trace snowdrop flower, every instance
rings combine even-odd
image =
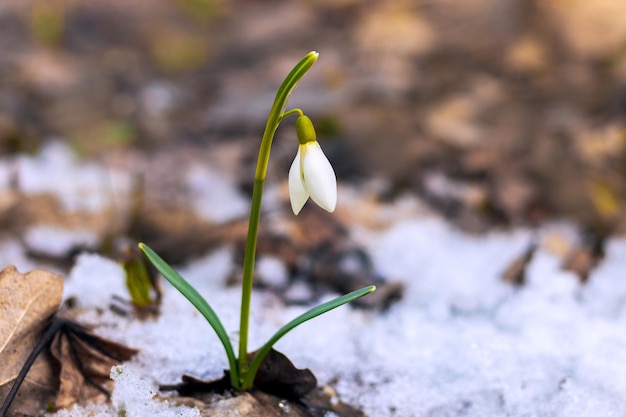
[[[316,137],[312,122],[307,116],[301,115],[296,122],[296,129],[300,145],[296,156],[289,171],[289,191],[291,206],[295,216],[300,212],[309,197],[322,208],[330,212],[335,210],[337,198],[337,191],[336,178],[333,168],[321,149]]]

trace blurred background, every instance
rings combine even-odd
[[[320,59],[293,95],[289,105],[302,108],[314,121],[321,141],[341,180],[356,186],[377,178],[377,199],[389,202],[407,193],[419,196],[426,204],[468,231],[483,231],[502,226],[537,225],[552,219],[571,219],[594,239],[626,232],[626,143],[624,119],[626,112],[626,4],[621,0],[385,0],[300,0],[296,1],[208,0],[3,0],[0,4],[0,152],[3,156],[36,154],[50,140],[66,142],[81,158],[109,161],[131,155],[165,153],[180,149],[217,149],[221,146],[243,148],[239,160],[249,172],[253,169],[259,140],[277,87],[291,67],[310,50],[320,51]],[[292,129],[280,128],[273,157],[281,170],[287,168],[293,157]]]

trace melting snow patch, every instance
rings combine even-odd
[[[187,175],[187,183],[189,188],[192,192],[193,200],[191,203],[198,214],[208,220],[216,222],[223,222],[231,220],[247,215],[249,210],[249,200],[237,191],[230,178],[210,170],[205,167],[192,166]]]
[[[66,281],[64,293],[65,298],[76,297],[79,306],[87,308],[106,308],[109,304],[115,295],[124,297],[128,293],[125,283],[125,273],[121,265],[95,254],[84,253],[79,256]]]
[[[560,270],[560,259],[540,248],[528,268],[527,284],[519,289],[501,282],[500,274],[512,260],[522,253],[531,238],[531,232],[495,233],[480,237],[464,235],[440,221],[406,221],[370,238],[369,246],[378,270],[406,284],[406,296],[384,313],[342,307],[303,325],[280,340],[276,348],[289,356],[296,366],[311,368],[321,384],[331,383],[345,402],[362,407],[370,417],[537,416],[571,417],[623,415],[626,405],[626,287],[624,280],[626,240],[609,241],[606,258],[583,287],[572,274]],[[204,378],[219,377],[226,364],[222,350],[208,323],[166,282],[161,318],[143,323],[126,317],[103,321],[97,332],[141,349],[140,354],[117,371],[112,410],[126,410],[128,416],[196,415],[196,410],[175,406],[153,398],[157,383],[172,383],[185,372]],[[221,286],[233,254],[224,249],[181,271],[216,308],[235,344],[240,291]],[[91,306],[105,306],[109,296],[123,287],[123,277],[117,265],[94,255],[82,255],[68,280],[68,290]],[[253,299],[250,341],[253,350],[285,323],[307,309],[301,306],[284,307],[271,293],[255,292]],[[112,415],[101,406],[66,411],[58,416]],[[88,277],[89,273],[107,276],[109,281]]]
[[[61,258],[65,255],[70,254],[73,248],[96,247],[99,239],[96,233],[86,230],[71,230],[50,226],[37,226],[31,228],[25,233],[24,238],[25,243],[29,250],[38,254]]]
[[[21,156],[17,161],[16,172],[20,190],[28,194],[51,193],[58,196],[65,210],[72,212],[82,211],[91,212],[97,212],[107,207],[110,202],[111,187],[108,176],[105,170],[94,163],[79,163],[70,149],[60,142],[47,144],[38,156],[34,157]]]
[[[166,400],[157,401],[153,400],[157,392],[157,387],[143,376],[124,366],[117,366],[112,368],[111,376],[115,383],[115,389],[112,396],[112,402],[113,406],[119,413],[123,411],[126,417],[143,417],[147,416],[162,417],[192,417],[200,415],[198,410],[193,408],[172,405]]]

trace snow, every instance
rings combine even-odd
[[[126,417],[158,415],[162,417],[195,417],[200,415],[198,410],[173,405],[166,401],[152,401],[157,392],[156,387],[149,381],[135,373],[127,371],[125,366],[117,366],[112,369],[111,375],[115,382],[115,390],[112,396],[112,404],[117,411],[124,410]]]
[[[36,226],[28,229],[24,235],[24,242],[30,250],[39,254],[44,254],[50,256],[62,257],[70,252],[75,247],[96,247],[99,238],[95,232],[87,230],[82,230],[78,229],[70,230],[52,226]]]
[[[369,312],[343,307],[303,325],[281,340],[276,347],[289,356],[299,367],[310,367],[322,383],[333,383],[343,401],[363,407],[368,416],[621,416],[626,408],[626,332],[622,332],[626,318],[626,284],[624,280],[626,239],[613,239],[607,247],[607,259],[584,287],[571,274],[561,271],[558,257],[540,249],[528,268],[528,285],[518,290],[500,281],[500,273],[512,259],[520,254],[530,239],[530,232],[496,233],[480,237],[464,235],[439,220],[410,220],[372,236],[369,247],[378,268],[383,274],[405,281],[406,297],[384,313]],[[101,326],[100,333],[142,349],[140,356],[123,367],[128,379],[147,381],[130,390],[127,385],[116,380],[113,408],[132,403],[138,415],[169,416],[173,405],[147,399],[158,383],[172,383],[184,372],[203,377],[217,377],[226,365],[219,343],[207,325],[173,288],[168,287],[161,317],[153,322],[142,323],[117,317],[115,327]],[[231,254],[225,249],[184,269],[184,273],[225,318],[226,329],[236,329],[239,291],[218,290],[221,277],[207,274],[211,269],[225,275]],[[270,294],[256,293],[254,299],[251,339],[257,346],[291,318],[304,311],[303,307],[281,307]],[[92,281],[111,279],[110,262],[89,254],[90,271],[100,271],[102,278],[91,276]],[[69,292],[78,284],[73,282],[85,261],[81,257],[68,283]],[[104,304],[110,294],[96,290]],[[77,407],[71,416],[82,416],[85,410]],[[141,405],[132,398],[143,398]]]
[[[385,312],[366,311],[345,306],[306,323],[280,340],[276,348],[289,356],[296,366],[311,368],[321,384],[331,384],[345,402],[361,407],[370,416],[418,417],[489,416],[544,417],[623,416],[626,410],[626,239],[617,237],[608,242],[605,259],[585,285],[559,267],[563,260],[543,243],[553,233],[571,242],[573,226],[549,225],[538,231],[518,230],[476,236],[465,234],[439,219],[417,214],[408,218],[405,203],[401,218],[388,228],[369,231],[359,228],[357,235],[370,254],[380,275],[405,282],[405,297]],[[114,294],[126,298],[123,270],[116,263],[95,254],[82,254],[66,279],[65,297],[76,297],[80,307],[87,309],[82,319],[100,334],[141,350],[133,360],[111,370],[115,385],[111,404],[88,404],[57,412],[57,417],[110,416],[198,416],[198,410],[163,400],[157,393],[158,384],[176,383],[185,372],[201,378],[218,378],[227,365],[221,345],[206,322],[182,296],[166,283],[161,316],[144,321],[114,314],[108,307]],[[54,150],[22,164],[21,186],[42,191],[43,167],[54,183],[66,184],[52,191],[65,195],[68,208],[91,208],[99,198],[78,199],[86,191],[75,187],[102,188],[100,168],[76,162],[61,150]],[[223,286],[234,256],[226,246],[193,263],[176,268],[208,299],[236,344],[240,290]],[[252,308],[250,346],[255,349],[283,325],[308,308],[301,306],[287,307],[272,293],[254,292]],[[527,269],[527,285],[517,289],[501,281],[501,272],[536,238],[542,243]],[[0,261],[6,265],[16,262],[21,269],[34,267],[16,241],[0,241]],[[188,178],[199,187],[210,171],[197,170]],[[267,271],[281,270],[275,259],[269,257],[260,265]],[[211,205],[220,199],[219,193],[197,199]],[[95,181],[71,185],[67,178]],[[222,216],[211,208],[205,211],[208,217]],[[240,198],[231,188],[225,198]],[[47,228],[48,238],[56,231]]]
[[[78,161],[69,148],[60,142],[53,142],[43,148],[40,154],[35,157],[25,156],[19,156],[16,166],[20,191],[30,194],[51,192],[59,197],[64,208],[70,212],[84,211],[89,212],[95,212],[103,209],[110,203],[111,193],[111,180],[107,171],[93,163],[85,163]]]
[[[248,215],[249,209],[249,200],[240,194],[235,187],[230,178],[208,169],[206,167],[192,166],[187,175],[187,184],[192,193],[193,198],[191,204],[197,213],[207,220],[218,222],[224,222]]]
[[[95,309],[106,306],[109,304],[113,296],[120,296],[124,297],[127,293],[125,285],[125,273],[121,265],[95,254],[83,253],[77,258],[74,266],[65,282],[64,293],[65,298],[75,297],[78,307]]]

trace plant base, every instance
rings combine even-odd
[[[340,401],[331,387],[318,387],[316,378],[309,369],[297,369],[286,356],[279,352],[272,350],[265,359],[257,375],[254,388],[249,391],[237,391],[231,388],[229,374],[226,370],[222,378],[211,381],[203,381],[188,375],[182,377],[183,383],[159,387],[164,391],[177,391],[181,396],[193,398],[191,402],[182,398],[167,398],[188,405],[198,406],[202,415],[216,417],[232,415],[233,410],[237,410],[243,416],[280,416],[287,415],[295,417],[322,417],[331,412],[340,417],[366,417],[363,412]]]

